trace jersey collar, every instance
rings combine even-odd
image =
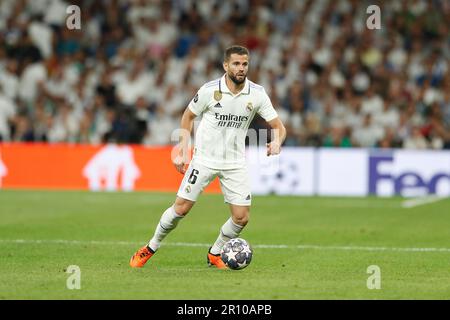
[[[226,84],[225,75],[224,73],[219,83],[219,91],[222,93],[227,93],[233,96],[244,95],[249,95],[250,93],[250,87],[248,78],[245,79],[245,83],[243,88],[238,94],[234,95],[228,88]]]

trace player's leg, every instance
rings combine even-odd
[[[236,205],[230,204],[231,217],[223,224],[220,230],[218,237],[213,245],[210,250],[211,254],[215,255],[219,254],[224,244],[231,239],[238,238],[241,232],[247,224],[249,219],[250,206],[246,206]]]
[[[179,221],[190,211],[198,197],[204,189],[215,177],[216,171],[207,168],[198,164],[193,160],[185,174],[183,180],[177,193],[177,197],[174,204],[165,211],[162,216],[159,223],[156,228],[154,235],[148,243],[148,247],[154,252],[159,248],[162,240],[177,226]]]
[[[229,203],[231,213],[231,217],[224,223],[220,229],[219,234],[215,242],[209,251],[208,258],[210,261],[216,258],[218,264],[224,264],[220,259],[220,252],[224,244],[229,240],[238,237],[243,229],[248,223],[250,214],[251,196],[250,186],[247,171],[244,167],[240,169],[226,170],[219,173],[219,177],[222,190],[226,203]]]
[[[160,247],[162,241],[171,231],[175,229],[181,219],[188,213],[195,203],[195,201],[188,200],[177,196],[175,201],[162,215],[153,235],[148,244],[141,248],[134,254],[130,260],[130,267],[143,267],[146,263]]]
[[[181,219],[184,218],[191,209],[195,203],[195,201],[185,199],[177,196],[174,204],[167,209],[162,215],[160,220],[156,228],[153,237],[149,240],[148,246],[152,252],[156,252],[159,248],[162,241],[173,229],[175,229]]]
[[[163,239],[172,231],[175,229],[179,222],[191,209],[195,203],[196,200],[203,190],[212,180],[215,176],[216,172],[213,171],[200,165],[196,165],[194,161],[192,161],[183,179],[177,194],[177,197],[173,205],[166,209],[162,215],[153,235],[148,244],[137,251],[132,257],[129,264],[133,267],[142,267],[147,261],[159,248]]]

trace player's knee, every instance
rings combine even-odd
[[[187,200],[179,198],[177,198],[174,204],[174,208],[175,212],[179,215],[183,215],[184,216],[188,214],[194,203],[194,202]]]
[[[234,215],[233,218],[233,222],[241,226],[246,226],[249,220],[249,215],[247,214],[241,214],[239,215]]]
[[[174,207],[175,212],[179,215],[185,216],[186,215],[187,215],[190,210],[190,208],[185,204],[175,204]]]

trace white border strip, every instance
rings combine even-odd
[[[306,249],[344,251],[369,251],[414,252],[450,252],[450,248],[417,248],[395,247],[381,247],[359,246],[333,246],[311,245],[272,245],[258,244],[256,245],[252,245],[253,248],[270,249]],[[69,240],[55,239],[57,240],[37,240],[15,239],[0,239],[0,244],[6,243],[19,244],[54,244],[77,245],[106,245],[113,246],[117,245],[136,246],[142,245],[143,243],[122,241],[91,241]],[[171,242],[173,243],[163,243],[164,246],[195,247],[203,247],[207,248],[211,244],[199,243]]]
[[[422,197],[406,200],[402,202],[402,208],[406,208],[407,209],[412,208],[423,205],[437,202],[446,199],[446,197],[432,196],[424,196],[426,197]]]

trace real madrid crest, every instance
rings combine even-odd
[[[217,90],[215,91],[214,92],[214,98],[216,101],[220,101],[222,99],[222,95],[221,91]]]
[[[188,193],[192,192],[191,191],[191,189],[189,185],[185,188],[185,192]]]
[[[253,109],[253,107],[252,102],[249,102],[246,107],[246,108],[250,113]]]

